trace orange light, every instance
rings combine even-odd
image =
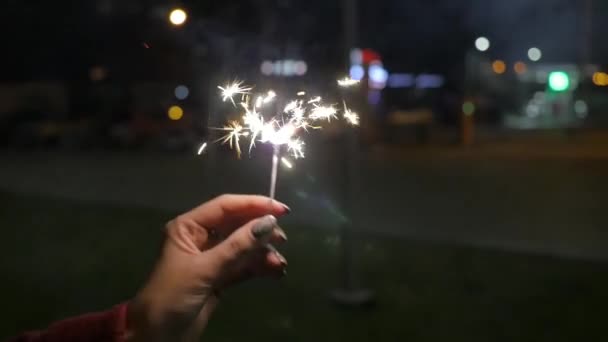
[[[181,107],[177,106],[173,106],[171,107],[170,107],[167,114],[168,114],[169,119],[176,121],[181,119],[183,116],[183,110]]]
[[[524,74],[527,70],[527,68],[526,64],[520,61],[519,61],[514,64],[514,71],[518,74]]]
[[[175,8],[177,9],[172,10],[169,15],[169,20],[173,25],[178,26],[179,26],[185,23],[187,19],[187,14],[184,10],[180,8]]]
[[[593,83],[598,86],[608,86],[608,74],[607,74],[603,72],[595,72],[593,75]]]
[[[497,74],[502,74],[506,72],[506,65],[504,61],[500,60],[497,60],[492,63],[492,67],[493,71]]]

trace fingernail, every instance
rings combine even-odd
[[[275,251],[275,254],[283,266],[287,266],[288,264],[288,263],[284,256],[283,256],[277,251]]]
[[[289,240],[288,239],[286,233],[279,227],[276,228],[276,229],[278,233],[280,238],[285,242]]]
[[[276,219],[273,215],[268,215],[261,219],[260,219],[258,223],[252,228],[252,232],[253,236],[257,239],[261,239],[267,236],[272,232],[276,225]]]
[[[285,211],[285,214],[290,214],[291,212],[291,208],[288,206],[284,204],[282,204],[283,207]]]

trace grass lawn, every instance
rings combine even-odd
[[[378,301],[376,307],[365,310],[345,310],[331,304],[326,295],[337,280],[338,249],[331,233],[300,226],[287,228],[291,240],[283,250],[290,263],[289,274],[282,282],[254,281],[227,292],[204,337],[208,341],[268,340],[317,341],[602,341],[608,336],[608,265],[595,263],[374,237],[361,237],[357,248],[361,275],[367,285],[377,291]],[[25,329],[40,328],[56,319],[88,311],[104,309],[131,297],[145,279],[159,248],[162,225],[176,213],[117,207],[0,193],[0,228],[3,233],[0,243],[0,340]]]

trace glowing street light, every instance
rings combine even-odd
[[[528,50],[528,56],[531,61],[535,62],[539,61],[542,57],[542,52],[539,48],[533,47]]]
[[[549,87],[552,91],[559,92],[567,91],[570,87],[570,80],[569,76],[566,72],[560,71],[554,71],[549,74],[548,81]]]
[[[475,46],[479,51],[483,52],[488,50],[490,46],[490,40],[485,37],[478,37],[475,42]]]
[[[176,8],[171,11],[169,16],[169,20],[172,24],[176,26],[180,26],[184,24],[186,22],[187,18],[187,14],[184,10],[180,8]]]

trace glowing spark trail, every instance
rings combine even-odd
[[[283,157],[282,159],[281,157],[281,162],[282,162],[284,166],[290,169],[294,168],[293,167],[293,165],[290,161]]]
[[[359,84],[360,82],[361,81],[357,80],[347,77],[345,77],[345,78],[337,80],[338,85],[341,87],[350,87]]]
[[[224,87],[218,86],[218,87],[222,92],[222,99],[224,102],[229,99],[236,107],[233,97],[236,95],[245,95],[249,93],[252,89],[251,87],[240,87],[244,83],[241,81],[236,81],[230,84],[229,84]]]
[[[344,109],[343,116],[346,121],[350,124],[354,126],[358,126],[359,124],[360,118],[359,120],[359,115],[348,108],[347,107],[345,101],[344,103]]]
[[[200,155],[203,153],[207,146],[207,142],[204,142],[199,148],[197,154]]]
[[[319,120],[326,119],[328,122],[331,121],[331,118],[336,118],[337,110],[332,106],[315,106],[309,116],[310,120]]]

